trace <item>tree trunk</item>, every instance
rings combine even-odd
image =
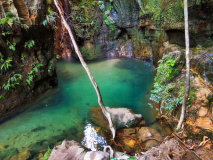
[[[22,24],[31,25],[31,21],[29,17],[28,7],[26,5],[24,1],[25,0],[13,0],[14,6],[16,7],[18,14],[19,18],[21,18],[21,20],[20,20]]]
[[[63,57],[70,56],[71,56],[73,51],[74,51],[74,47],[73,46],[70,38],[66,28],[64,27],[62,23],[61,18],[58,18],[57,21],[56,25],[58,29],[56,33],[55,34],[55,46],[57,54]],[[65,17],[67,20],[68,25],[72,28],[72,25],[71,20],[67,19],[67,18],[71,13],[70,6],[68,0],[60,0],[59,2],[61,7],[62,13]]]
[[[0,19],[5,18],[6,17],[4,8],[1,1],[0,2]]]
[[[186,109],[186,105],[190,90],[190,63],[189,46],[189,35],[188,18],[188,9],[187,0],[184,0],[184,11],[185,27],[185,36],[186,52],[186,89],[184,98],[182,106],[181,115],[177,128],[177,130],[180,130],[183,124],[183,123],[185,116]]]
[[[55,5],[57,8],[60,14],[64,25],[68,31],[70,38],[74,46],[75,51],[77,54],[82,65],[86,71],[88,75],[90,80],[94,87],[98,97],[98,102],[101,108],[103,113],[108,120],[109,122],[109,126],[112,133],[113,138],[114,140],[116,131],[111,119],[111,117],[109,113],[106,109],[103,103],[102,99],[98,86],[91,73],[80,52],[80,51],[75,40],[69,25],[68,24],[65,19],[63,15],[59,5],[60,5],[57,0],[54,0]]]

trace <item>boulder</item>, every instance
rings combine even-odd
[[[203,107],[200,108],[198,113],[200,117],[205,117],[208,113],[208,109]]]
[[[200,118],[196,119],[195,125],[205,129],[208,129],[213,130],[213,123],[211,119],[212,118],[206,117],[198,117]]]
[[[180,146],[178,141],[173,138],[166,141],[159,146],[158,147],[154,147],[150,150],[146,152],[142,152],[141,151],[142,155],[138,154],[136,156],[137,159],[144,160],[158,160],[167,159],[171,159],[168,155],[173,155],[173,159],[176,160],[180,158],[178,157],[182,157],[185,152],[181,146]]]
[[[142,119],[142,115],[140,114],[134,114],[132,110],[127,108],[114,108],[106,107],[107,111],[110,113],[113,123],[114,124],[116,128],[129,127],[134,124],[136,124]]]
[[[127,108],[114,108],[106,107],[106,108],[110,114],[112,119],[113,123],[117,129],[119,128],[126,127],[130,127],[131,125],[139,123],[142,119],[142,115],[140,114],[134,114],[132,110]],[[100,127],[109,129],[109,124],[107,120],[105,119],[103,115],[100,107],[90,107],[88,114],[89,120],[92,121],[93,124],[95,124]]]
[[[61,145],[55,147],[51,153],[49,159],[50,160],[68,160],[72,159],[89,160],[105,160],[110,158],[109,153],[98,151],[89,151],[78,143],[76,141],[72,140],[73,141],[68,141],[64,140]]]
[[[159,142],[155,140],[148,140],[146,143],[144,148],[147,150],[149,150],[149,149],[154,147],[159,146],[160,142]]]
[[[90,151],[86,153],[84,157],[84,160],[106,160],[110,158],[109,155],[109,153],[100,151]]]
[[[159,142],[162,142],[163,141],[163,137],[160,133],[156,128],[155,126],[150,126],[152,127],[141,127],[137,134],[137,135],[139,139],[139,140],[144,142],[145,141],[151,140],[155,140]]]

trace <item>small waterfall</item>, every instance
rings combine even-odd
[[[204,73],[203,74],[205,82],[208,82],[208,79],[206,75],[206,65],[209,53],[208,54],[207,52],[206,57],[204,64]]]
[[[82,142],[80,143],[87,148],[91,149],[92,151],[96,151],[100,149],[99,147],[103,147],[107,145],[107,143],[104,137],[100,136],[93,126],[91,124],[87,124],[85,128],[84,133],[85,136]]]

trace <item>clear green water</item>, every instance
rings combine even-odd
[[[97,97],[94,89],[80,63],[74,62],[67,62],[62,60],[57,63],[57,73],[59,81],[59,85],[49,93],[36,101],[27,105],[25,110],[0,125],[0,159],[6,159],[23,151],[29,149],[33,155],[43,150],[48,148],[48,146],[52,147],[64,139],[73,139],[82,142],[84,135],[84,127],[88,124],[87,114],[90,106],[98,106]],[[153,69],[150,63],[136,60],[126,59],[112,59],[89,63],[88,65],[93,75],[99,86],[103,99],[105,105],[112,107],[124,107],[131,108],[136,113],[141,113],[148,123],[154,120],[151,109],[148,104],[149,93],[153,85],[154,75]]]

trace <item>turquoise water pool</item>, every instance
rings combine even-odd
[[[84,128],[89,123],[87,116],[88,111],[91,106],[98,106],[97,97],[94,89],[86,73],[80,63],[63,60],[60,60],[57,64],[57,72],[59,83],[58,87],[53,89],[42,97],[26,106],[24,111],[10,119],[0,124],[0,159],[6,159],[18,154],[28,149],[32,154],[36,154],[41,151],[48,148],[48,146],[52,147],[59,143],[64,139],[73,139],[82,142],[84,135]],[[143,115],[147,123],[152,122],[154,119],[152,111],[148,104],[150,91],[153,87],[154,75],[155,75],[151,63],[132,59],[111,59],[87,63],[100,89],[105,106],[116,107],[125,107],[133,109],[134,113],[139,113]]]

